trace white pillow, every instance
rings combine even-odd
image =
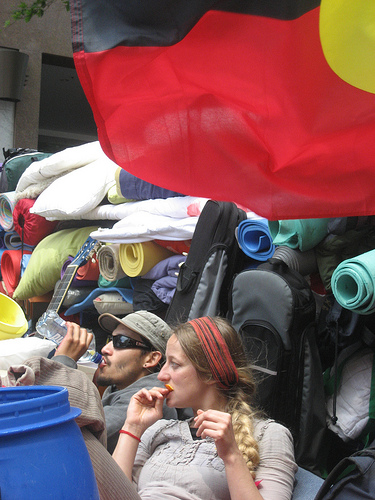
[[[37,162],[32,162],[30,166],[23,172],[17,184],[16,192],[22,192],[31,185],[43,182],[47,179],[55,177],[69,171],[83,166],[105,156],[98,141],[97,141],[67,148]]]
[[[99,314],[108,313],[115,315],[125,315],[133,312],[133,305],[125,301],[121,295],[117,292],[109,292],[100,295],[93,300],[93,303],[95,308]]]
[[[23,337],[19,338],[2,340],[0,342],[0,370],[8,370],[10,366],[24,363],[28,359],[34,356],[40,356],[47,357],[50,352],[56,347],[56,344],[52,341],[35,337]]]
[[[111,186],[115,184],[115,172],[118,166],[108,158],[105,157],[72,171],[57,179],[41,193],[30,210],[30,213],[34,213],[53,220],[60,220],[69,219],[77,215],[86,213],[96,207],[103,199]]]

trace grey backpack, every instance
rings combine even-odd
[[[272,258],[255,269],[244,270],[234,277],[230,294],[228,318],[241,336],[258,383],[257,394],[257,403],[272,418],[282,423],[291,430],[294,439],[296,462],[302,467],[320,476],[320,463],[323,457],[326,428],[325,415],[325,400],[322,370],[316,340],[316,326],[315,322],[316,306],[314,297],[307,281],[297,271],[290,269],[283,261]]]
[[[359,451],[348,457],[343,458],[333,469],[328,475],[317,494],[314,500],[373,500],[375,497],[375,441],[367,448]]]

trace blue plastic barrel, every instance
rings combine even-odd
[[[0,500],[40,500],[47,499],[86,500],[90,499],[99,500],[99,493],[90,457],[80,430],[74,419],[81,414],[81,410],[70,406],[67,389],[62,387],[47,386],[18,387],[0,388]]]

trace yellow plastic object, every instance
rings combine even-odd
[[[25,315],[22,309],[16,301],[4,294],[0,293],[0,340],[4,340],[22,336],[28,330],[28,323]]]

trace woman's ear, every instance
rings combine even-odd
[[[148,369],[156,367],[158,365],[162,358],[162,353],[159,351],[152,351],[147,353],[144,359],[144,363],[143,366]]]

